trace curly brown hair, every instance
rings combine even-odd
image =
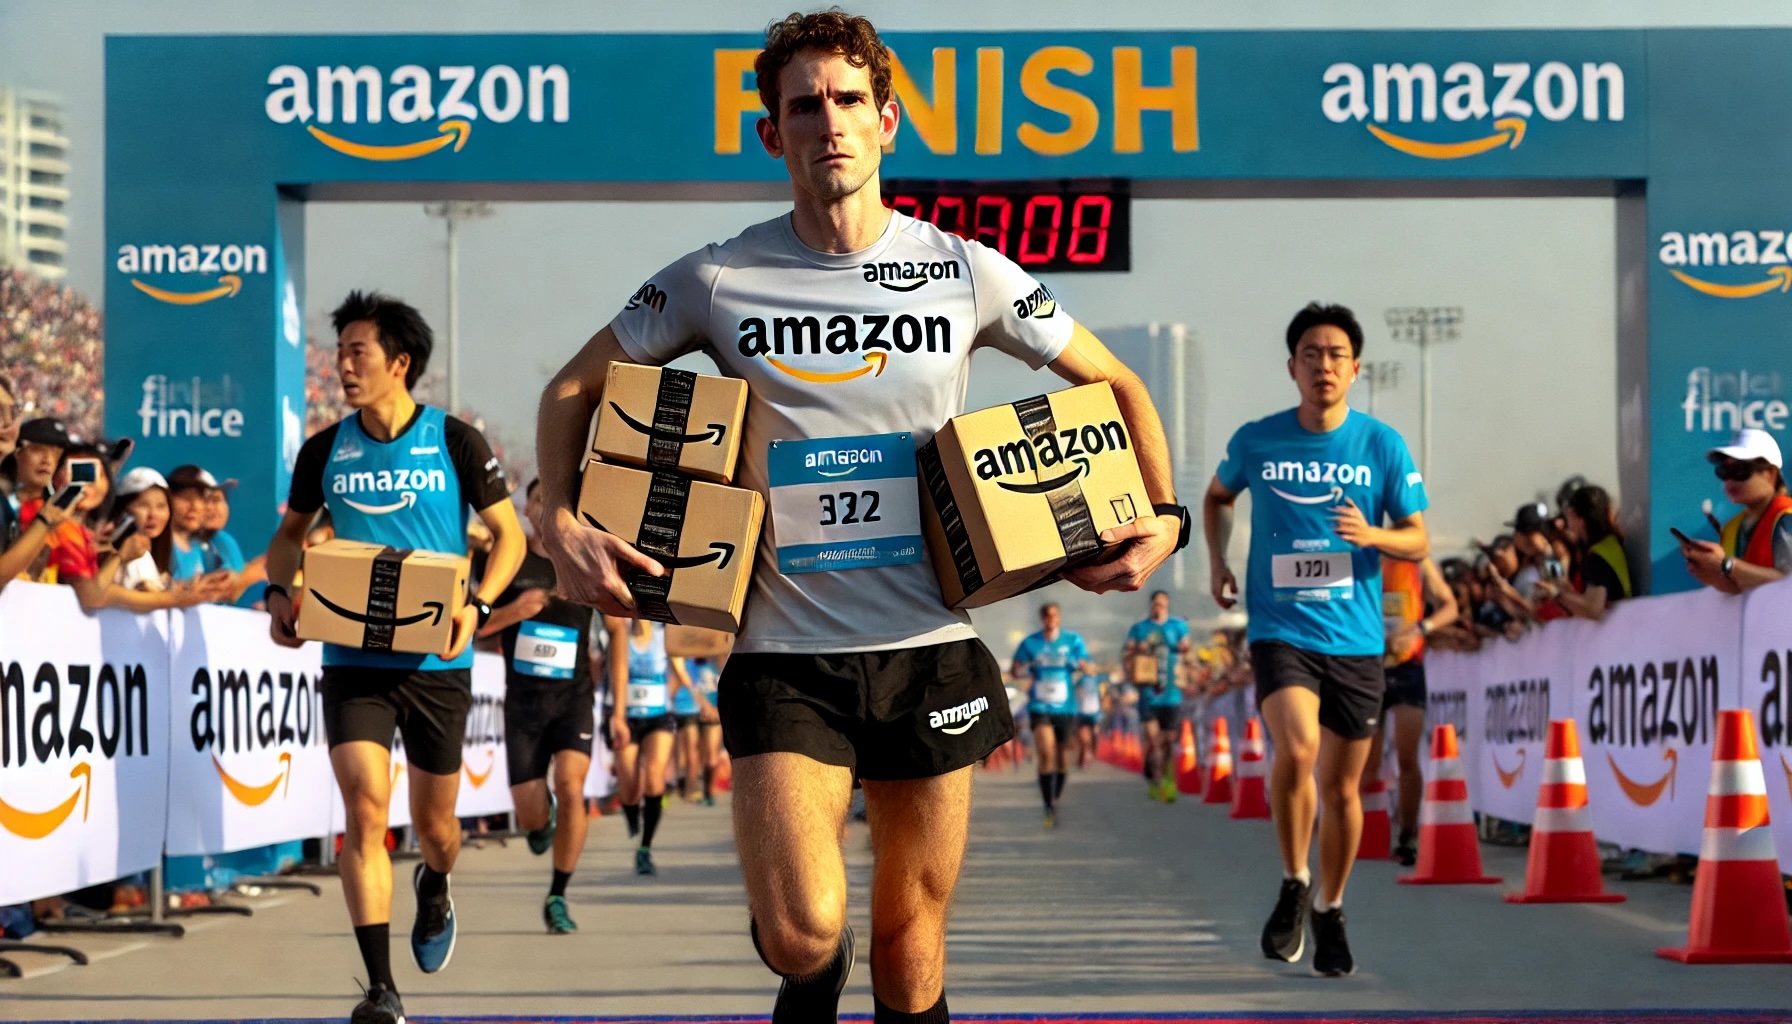
[[[891,56],[868,18],[849,14],[837,7],[808,14],[794,13],[768,26],[763,49],[755,60],[758,92],[772,122],[777,124],[780,114],[780,74],[797,54],[805,50],[818,50],[843,56],[852,66],[869,68],[874,102],[880,111],[892,94]]]

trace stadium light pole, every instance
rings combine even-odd
[[[495,212],[489,204],[482,202],[452,200],[425,206],[426,215],[444,220],[446,227],[447,319],[446,335],[447,347],[446,375],[447,409],[451,415],[458,415],[461,410],[459,398],[459,352],[458,337],[459,315],[458,290],[458,227],[462,221],[487,217]]]
[[[1362,364],[1362,379],[1367,384],[1368,392],[1367,413],[1375,417],[1377,408],[1376,399],[1382,389],[1392,390],[1398,386],[1400,371],[1400,362],[1392,360],[1367,361]]]
[[[1385,320],[1394,339],[1416,344],[1420,351],[1420,366],[1421,444],[1420,471],[1427,481],[1431,479],[1432,395],[1431,349],[1440,342],[1459,340],[1464,316],[1463,307],[1391,307],[1385,310]]]

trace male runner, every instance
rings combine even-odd
[[[1039,786],[1044,804],[1044,823],[1048,828],[1056,824],[1055,806],[1066,782],[1066,746],[1071,743],[1076,729],[1072,687],[1072,674],[1092,670],[1086,646],[1080,634],[1061,630],[1061,608],[1054,602],[1042,606],[1039,613],[1042,629],[1024,638],[1014,653],[1011,674],[1031,680],[1028,709],[1036,748]]]
[[[1419,749],[1425,729],[1427,694],[1424,660],[1429,634],[1456,622],[1460,613],[1453,593],[1436,564],[1428,557],[1416,562],[1392,558],[1383,561],[1383,614],[1386,645],[1384,660],[1386,687],[1383,699],[1383,723],[1375,732],[1363,775],[1365,786],[1380,779],[1383,754],[1383,737],[1391,719],[1398,768],[1397,837],[1391,857],[1406,867],[1416,863],[1416,842],[1423,788]]]
[[[1101,673],[1085,669],[1076,673],[1074,687],[1076,703],[1076,759],[1079,770],[1085,769],[1096,748],[1097,733],[1102,715],[1103,694]]]
[[[755,70],[767,111],[757,131],[769,155],[783,160],[792,184],[793,212],[689,255],[651,278],[652,302],[633,302],[556,376],[543,399],[538,446],[552,520],[547,536],[564,580],[578,580],[577,597],[618,613],[634,607],[629,582],[662,569],[624,539],[581,526],[570,507],[589,422],[613,360],[660,364],[702,347],[726,373],[751,384],[738,484],[770,495],[743,631],[719,682],[725,743],[736,760],[732,806],[757,949],[783,979],[773,1021],[833,1021],[853,957],[853,938],[845,926],[846,877],[838,838],[856,775],[862,781],[872,827],[872,979],[877,1022],[945,1021],[944,923],[965,847],[972,765],[1013,734],[998,665],[961,614],[945,609],[933,571],[918,551],[880,565],[787,574],[779,572],[779,515],[825,541],[857,544],[769,479],[770,443],[878,445],[888,459],[924,442],[962,407],[972,349],[990,345],[1076,383],[1111,382],[1157,511],[1103,536],[1113,555],[1066,574],[1077,585],[1096,592],[1136,589],[1178,546],[1187,516],[1174,502],[1166,440],[1144,384],[1056,304],[1049,291],[1001,254],[886,209],[880,198],[879,160],[898,130],[889,56],[869,21],[836,10],[789,17],[771,26]],[[892,537],[919,525],[915,493],[888,486],[879,510]],[[887,268],[927,265],[927,282]]]
[[[1150,595],[1150,616],[1133,625],[1128,632],[1124,648],[1125,658],[1146,657],[1154,659],[1157,673],[1155,685],[1140,684],[1138,709],[1145,737],[1145,770],[1149,796],[1167,803],[1176,802],[1177,794],[1172,766],[1183,697],[1182,666],[1191,649],[1190,628],[1186,620],[1170,615],[1170,598],[1166,591],[1159,590]]]
[[[528,484],[525,514],[534,529],[523,564],[478,636],[499,636],[506,667],[505,728],[508,770],[517,825],[525,830],[528,847],[536,856],[553,850],[553,872],[542,915],[550,935],[577,932],[566,901],[567,887],[587,838],[588,822],[583,791],[590,764],[594,732],[594,675],[588,651],[593,611],[558,597],[554,567],[541,546],[542,507],[539,479]]]
[[[331,315],[338,336],[337,367],[351,415],[307,440],[298,456],[285,514],[269,546],[264,597],[274,642],[297,648],[294,605],[288,589],[300,567],[304,538],[318,512],[327,508],[337,538],[465,555],[467,508],[474,508],[496,538],[485,573],[469,603],[455,617],[450,644],[440,656],[374,651],[325,644],[320,685],[332,766],[346,806],[346,826],[339,867],[344,893],[370,982],[351,1024],[396,1024],[404,1015],[390,968],[389,931],[392,873],[385,845],[390,797],[390,748],[397,729],[410,767],[411,817],[424,854],[412,880],[419,908],[411,939],[412,956],[425,974],[440,971],[452,956],[457,927],[447,880],[459,852],[461,832],[455,809],[471,693],[472,637],[523,561],[526,542],[511,501],[502,467],[479,432],[437,408],[419,405],[410,394],[432,354],[433,333],[414,307],[376,292],[355,291]],[[369,491],[366,481],[410,479],[411,488]]]
[[[1319,829],[1322,888],[1312,907],[1316,972],[1334,977],[1354,972],[1340,905],[1361,832],[1360,777],[1379,718],[1384,688],[1381,555],[1417,560],[1427,555],[1426,490],[1403,441],[1393,429],[1347,405],[1348,390],[1359,373],[1363,331],[1348,308],[1314,303],[1298,312],[1286,329],[1289,373],[1300,389],[1300,406],[1239,428],[1204,500],[1204,523],[1212,569],[1212,595],[1223,608],[1232,608],[1239,588],[1226,559],[1234,500],[1246,487],[1252,491],[1252,538],[1245,595],[1259,706],[1274,744],[1269,796],[1285,874],[1278,902],[1262,934],[1262,949],[1269,958],[1295,962],[1304,953],[1309,884],[1308,854],[1315,814],[1315,766],[1324,803]],[[1382,528],[1384,515],[1396,525]]]
[[[688,667],[693,689],[703,695],[705,702],[698,716],[699,762],[702,773],[702,801],[705,806],[715,806],[714,791],[716,776],[721,764],[723,739],[719,714],[715,708],[720,671],[715,658],[704,657],[692,660]]]
[[[676,692],[692,688],[682,658],[668,657],[664,625],[646,620],[606,617],[610,653],[611,717],[606,724],[605,741],[615,757],[618,788],[631,838],[639,833],[641,841],[635,855],[635,873],[645,876],[657,874],[651,850],[663,812],[667,770],[673,753],[676,723],[672,709]],[[710,707],[706,700],[699,698],[699,710]]]

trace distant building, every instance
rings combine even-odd
[[[0,264],[22,268],[45,279],[60,280],[67,274],[68,144],[63,127],[63,111],[60,101],[48,95],[0,87]]]

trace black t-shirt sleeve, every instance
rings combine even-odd
[[[288,510],[303,515],[313,514],[324,506],[326,498],[324,490],[324,472],[332,453],[340,424],[334,424],[305,441],[297,457],[288,498]]]
[[[465,422],[451,416],[446,418],[444,434],[450,457],[459,475],[463,500],[475,510],[481,510],[509,497],[509,486],[502,464],[493,454],[489,444],[480,432]]]
[[[1615,571],[1603,558],[1596,556],[1588,556],[1582,570],[1582,590],[1596,586],[1604,588],[1608,602],[1616,601],[1629,596],[1625,591],[1622,581]]]

